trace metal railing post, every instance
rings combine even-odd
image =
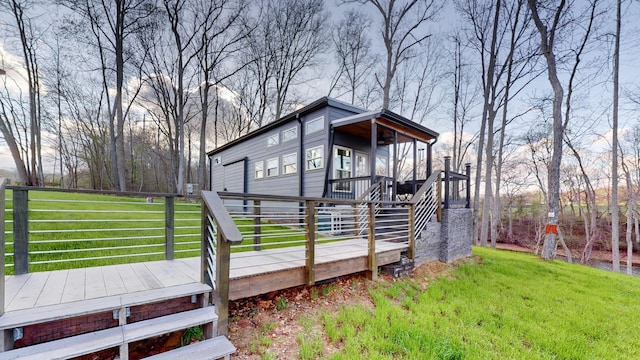
[[[173,260],[175,251],[174,237],[175,215],[174,217],[175,212],[174,197],[172,196],[166,196],[165,199],[165,260]]]
[[[450,193],[450,165],[451,157],[449,156],[445,156],[444,160],[445,166],[445,178],[444,183],[445,181],[444,192],[444,209],[448,209],[449,207]]]
[[[471,163],[467,163],[465,164],[466,182],[466,208],[470,208],[471,190],[470,186],[471,170]]]
[[[306,200],[306,240],[305,244],[306,256],[306,264],[307,284],[311,286],[315,284],[315,255],[316,233],[316,212],[315,201],[311,200]]]
[[[13,215],[14,247],[14,274],[17,275],[29,273],[29,265],[28,242],[29,235],[28,230],[28,190],[20,189],[13,189]]]

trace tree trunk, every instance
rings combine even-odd
[[[614,54],[613,75],[613,109],[612,152],[612,180],[611,207],[612,211],[611,218],[611,227],[612,231],[611,235],[612,255],[612,270],[616,272],[620,272],[619,236],[619,217],[618,194],[618,124],[619,76],[620,54],[621,18],[621,0],[617,0],[616,30]]]

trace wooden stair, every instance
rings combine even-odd
[[[217,333],[217,318],[215,307],[207,303],[210,286],[198,283],[189,284],[126,294],[64,304],[60,304],[25,310],[19,310],[5,313],[0,319],[0,328],[3,332],[4,352],[0,352],[0,360],[19,359],[67,359],[91,354],[110,349],[119,353],[119,359],[124,360],[129,359],[129,344],[197,326],[203,326],[205,336]],[[62,338],[12,349],[14,334],[22,332],[24,326],[45,327],[49,324],[63,324],[71,319],[85,319],[90,322],[93,315],[113,312],[113,320],[118,325],[102,329],[76,334]],[[188,357],[190,360],[226,358],[236,350],[224,335],[150,357],[154,359],[176,359]],[[174,312],[163,309],[177,299],[194,305],[192,310],[179,309]],[[166,314],[157,317],[143,318],[141,312],[150,308],[159,309]],[[135,322],[126,322],[131,314]]]

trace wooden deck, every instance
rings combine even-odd
[[[119,295],[200,283],[200,258],[188,258],[169,261],[162,261],[32,273],[14,276],[6,276],[5,301],[7,314],[33,309],[105,298],[113,298]],[[237,299],[304,284],[306,280],[305,259],[305,247],[292,247],[288,248],[245,252],[232,254],[230,276],[230,299]],[[367,270],[367,240],[349,240],[340,242],[320,244],[316,246],[316,256],[315,279],[318,281]],[[378,266],[399,261],[400,253],[406,249],[408,245],[381,241],[377,241],[376,246]]]

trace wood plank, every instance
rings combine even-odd
[[[288,288],[306,284],[306,272],[304,268],[298,268],[287,270],[236,279],[230,281],[229,299],[234,300],[242,298],[249,297],[270,292],[275,290]]]
[[[124,341],[128,343],[157,336],[207,323],[211,323],[217,319],[213,305],[208,307],[187,311],[125,325],[121,328],[124,337]]]
[[[124,281],[124,285],[128,293],[147,290],[149,289],[140,278],[136,272],[135,272],[130,264],[125,264],[117,267],[116,269],[121,279],[127,279]]]
[[[186,359],[195,359],[210,360],[222,358],[235,353],[236,349],[234,345],[224,336],[218,336],[214,338],[201,341],[169,351],[149,357],[145,358],[145,360],[163,360]]]
[[[10,303],[6,305],[6,311],[34,308],[38,298],[42,293],[44,287],[49,276],[49,272],[41,272],[39,273],[33,273],[25,283],[24,285]]]
[[[76,336],[48,342],[0,353],[0,360],[7,360],[16,358],[33,360],[50,359],[64,359],[71,358],[87,354],[114,347],[122,342],[122,332],[120,328],[112,328],[108,329]]]
[[[190,282],[191,280],[185,275],[179,272],[173,270],[169,261],[164,261],[160,262],[149,262],[144,264],[154,276],[158,279],[162,286],[174,286]]]
[[[360,272],[368,270],[368,260],[366,256],[328,263],[320,264],[316,266],[316,281],[331,279],[336,277]]]
[[[51,272],[47,281],[42,291],[42,293],[39,297],[35,305],[36,307],[49,306],[47,305],[59,304],[61,301],[64,288],[67,281],[68,274],[69,270],[58,270]]]
[[[174,275],[181,283],[185,284],[191,282],[200,282],[199,275],[200,277],[199,271],[195,274],[191,268],[190,268],[183,263],[175,260],[165,261],[163,265],[169,271],[174,274]]]
[[[120,274],[117,267],[113,266],[109,266],[107,267],[101,267],[102,275],[104,279],[105,284],[106,292],[108,296],[123,294],[128,293],[125,285],[123,279]]]
[[[85,290],[85,298],[89,299],[107,296],[106,286],[105,283],[101,268],[97,267],[91,267],[86,269],[85,276],[86,289]]]
[[[160,282],[153,273],[151,273],[144,263],[131,263],[131,268],[136,275],[143,284],[146,289],[154,289],[161,288],[162,284]]]
[[[176,266],[180,266],[183,272],[188,276],[195,282],[199,282],[201,274],[200,273],[200,263],[199,258],[195,258],[199,260],[197,262],[189,261],[184,261],[188,259],[181,259],[174,260]],[[188,258],[193,260],[194,258]]]
[[[69,271],[61,299],[61,302],[71,302],[75,301],[84,300],[85,283],[86,277],[85,273],[85,269],[73,269]]]
[[[5,286],[5,302],[6,306],[11,303],[11,302],[31,276],[32,272],[27,274],[17,275],[12,276],[6,281]]]
[[[7,329],[63,319],[71,317],[80,316],[100,312],[109,311],[121,308],[120,297],[105,297],[80,301],[31,308],[6,312],[0,319],[0,329]]]
[[[183,285],[170,287],[166,287],[155,289],[131,293],[121,295],[119,298],[122,306],[133,306],[175,298],[189,296],[197,294],[209,293],[212,290],[210,286],[200,283],[192,283]]]

